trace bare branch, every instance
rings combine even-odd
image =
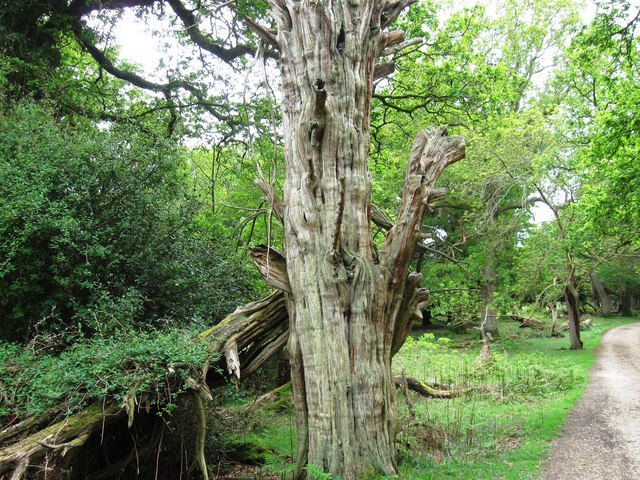
[[[498,216],[500,214],[510,210],[521,209],[539,202],[543,202],[543,199],[540,197],[532,197],[523,202],[514,204],[509,204],[498,207],[495,212],[494,216]]]
[[[446,390],[441,390],[436,387],[429,386],[413,377],[407,377],[403,375],[394,377],[394,382],[397,388],[404,386],[418,393],[423,396],[432,398],[447,399],[451,398],[460,393]]]
[[[388,234],[381,256],[396,276],[404,277],[417,242],[420,225],[430,203],[444,195],[444,191],[436,186],[439,176],[447,166],[463,158],[465,154],[465,141],[460,137],[449,137],[446,128],[424,130],[420,132],[415,142],[409,159],[405,181],[404,192],[397,222]]]
[[[384,34],[385,48],[390,46],[395,45],[403,41],[405,37],[405,32],[401,30],[396,30]]]
[[[230,48],[225,48],[221,46],[214,40],[202,33],[195,15],[179,0],[167,0],[167,2],[180,19],[192,41],[202,49],[211,53],[225,62],[230,63],[240,57],[247,55],[255,55],[256,47],[250,45],[240,44]],[[271,58],[278,58],[274,52],[265,52],[265,55]]]
[[[381,52],[381,56],[387,56],[394,55],[412,46],[422,45],[424,39],[418,38],[415,38],[408,40],[396,45],[386,48]]]
[[[166,93],[175,90],[182,89],[188,91],[196,97],[199,101],[198,105],[202,107],[213,116],[219,120],[232,125],[238,124],[238,121],[227,115],[222,114],[213,108],[211,103],[205,100],[205,95],[201,89],[192,83],[182,80],[176,80],[163,84],[152,82],[132,72],[118,68],[106,55],[105,53],[89,40],[90,32],[83,27],[80,20],[73,21],[73,30],[78,41],[102,68],[115,77],[128,82],[137,87],[152,91]]]
[[[269,31],[251,19],[245,16],[244,21],[263,41],[264,41],[273,48],[277,50],[278,46],[277,41],[275,37],[275,32]]]
[[[390,216],[381,207],[371,204],[371,220],[379,227],[385,230],[390,230],[393,226],[393,222]]]
[[[266,181],[266,179],[262,176],[261,176],[257,178],[256,177],[255,182],[265,195],[267,199],[267,201],[270,205],[273,213],[280,222],[284,224],[284,212],[285,204],[278,196],[273,185]]]

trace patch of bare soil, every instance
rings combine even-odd
[[[571,479],[582,480],[640,480],[640,322],[612,329],[604,334],[598,351],[596,363],[590,374],[590,381],[585,394],[571,413],[562,435],[554,441],[548,465],[543,469],[543,478],[547,480]]]
[[[235,463],[229,463],[227,464],[220,464],[214,474],[214,478],[217,480],[281,480],[281,475],[269,474],[263,472],[260,466]]]

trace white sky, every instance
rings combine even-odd
[[[159,37],[154,38],[151,30],[145,22],[136,17],[132,11],[127,9],[113,31],[116,41],[120,46],[122,58],[126,59],[140,66],[145,74],[152,77],[161,60],[167,61],[166,55],[162,50]],[[488,12],[495,11],[496,2],[492,0],[464,0],[460,1],[448,0],[450,11],[456,11],[464,7],[482,3],[486,4]],[[585,7],[581,11],[581,19],[586,23],[592,19],[596,9],[594,0],[586,0]],[[631,10],[635,11],[633,6],[640,6],[640,0],[631,0]],[[170,54],[180,50],[176,42],[170,50]],[[154,79],[163,80],[158,78]]]
[[[116,39],[116,43],[119,44],[122,58],[130,61],[140,66],[145,74],[152,76],[165,55],[161,50],[158,38],[154,38],[151,30],[146,22],[136,17],[133,11],[126,10],[123,15],[122,19],[118,22],[114,30],[114,35]],[[154,78],[156,81],[161,79]]]

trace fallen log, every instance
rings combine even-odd
[[[27,419],[0,432],[4,445],[0,450],[0,477],[21,480],[29,468],[39,468],[42,461],[51,453],[59,453],[62,458],[70,451],[80,450],[91,436],[105,437],[104,428],[109,427],[125,430],[133,424],[134,418],[143,402],[136,402],[134,391],[132,395],[127,395],[123,403],[119,404],[112,400],[97,402],[60,420],[59,415],[62,408],[58,407],[33,419]],[[189,379],[190,390],[207,399],[208,388],[227,383],[229,375],[237,380],[248,376],[286,344],[288,333],[288,319],[283,292],[275,292],[267,297],[239,308],[214,327],[202,333],[199,338],[210,342],[212,354],[219,354],[221,359],[216,368],[202,368],[202,379]],[[46,468],[60,471],[61,466],[48,461]],[[28,431],[43,425],[48,425],[32,434]],[[181,368],[175,365],[169,365],[168,370]],[[108,463],[116,463],[120,460],[111,458]],[[76,472],[82,472],[83,468],[75,468]],[[130,461],[135,461],[135,456],[131,456]],[[75,455],[80,459],[84,455]]]
[[[394,377],[395,388],[403,388],[405,387],[416,392],[425,397],[444,399],[453,398],[458,392],[446,390],[440,390],[424,383],[414,377],[409,377],[401,375]]]
[[[104,407],[99,403],[95,403],[75,414],[74,414],[7,447],[0,450],[0,476],[12,471],[11,480],[20,480],[26,472],[27,468],[43,457],[49,451],[61,451],[62,457],[70,450],[82,446],[93,432],[99,430],[104,426],[126,416],[122,408],[113,404]]]
[[[530,328],[534,329],[543,330],[544,326],[543,322],[537,319],[532,316],[526,317],[522,315],[516,314],[512,314],[512,319],[521,323],[520,328]]]
[[[593,320],[591,319],[585,319],[580,322],[580,330],[587,330],[593,326]],[[564,331],[568,331],[569,329],[569,323],[565,322],[558,327],[559,330]]]

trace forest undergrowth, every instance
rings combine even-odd
[[[581,397],[587,382],[589,370],[595,359],[594,352],[605,330],[635,321],[630,317],[594,318],[594,325],[583,332],[584,350],[574,351],[567,348],[566,338],[549,337],[548,330],[520,329],[517,322],[501,322],[501,336],[491,342],[491,357],[485,360],[478,359],[482,344],[477,331],[455,334],[445,330],[420,331],[411,336],[394,360],[395,374],[416,378],[426,384],[454,393],[451,399],[425,398],[412,391],[398,391],[399,422],[397,442],[400,479],[538,479],[550,443],[557,435],[574,403]],[[217,472],[234,472],[232,477],[221,474],[219,478],[292,478],[292,459],[295,452],[295,419],[291,404],[280,400],[248,413],[238,405],[254,399],[237,390],[227,396],[235,406],[224,410],[242,412],[242,422],[230,433],[234,440],[230,444],[256,447],[257,461],[264,464],[261,468],[238,468],[231,459],[236,453],[220,459]],[[315,479],[330,479],[318,466],[310,465],[307,470]]]

